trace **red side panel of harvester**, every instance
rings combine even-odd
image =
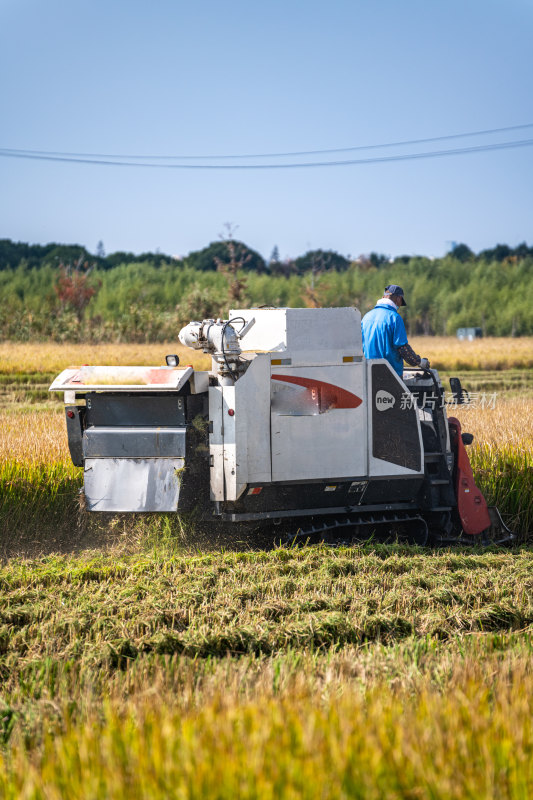
[[[452,447],[455,457],[457,508],[464,533],[471,535],[477,535],[490,528],[492,523],[485,498],[475,483],[469,459],[461,434],[461,425],[458,419],[450,417],[448,421],[452,443]]]

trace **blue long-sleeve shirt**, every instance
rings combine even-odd
[[[366,359],[373,359],[382,358],[387,360],[401,378],[403,374],[403,360],[398,352],[398,348],[406,345],[408,341],[404,323],[397,309],[385,301],[378,301],[375,307],[364,316],[361,323],[364,355]]]

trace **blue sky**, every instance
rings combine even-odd
[[[527,0],[287,0],[262,3],[240,0],[151,0],[92,0],[91,4],[73,0],[0,0],[0,148],[132,155],[204,155],[282,152],[377,144],[533,123],[532,61],[533,3]],[[217,239],[227,221],[238,227],[236,235],[267,257],[276,244],[282,256],[296,256],[311,248],[334,249],[354,257],[362,253],[443,255],[452,241],[465,242],[477,251],[500,242],[533,244],[533,146],[434,159],[307,169],[220,171],[134,168],[0,158],[0,237],[36,243],[54,241],[83,244],[92,252],[100,239],[108,252],[159,250],[179,256]],[[533,128],[441,143],[326,156],[319,160],[389,155],[533,138]]]

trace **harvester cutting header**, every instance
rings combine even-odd
[[[447,416],[438,371],[422,366],[405,371],[401,378],[386,359],[366,359],[363,354],[360,312],[354,308],[297,309],[285,308],[231,310],[228,319],[191,322],[179,332],[182,345],[211,354],[213,364],[208,372],[180,366],[177,356],[167,356],[166,367],[84,367],[64,370],[49,389],[64,392],[69,447],[73,463],[84,468],[85,507],[92,512],[180,512],[195,509],[212,522],[239,523],[294,522],[291,539],[346,541],[377,535],[410,539],[421,543],[489,539],[500,541],[513,539],[495,509],[489,509],[474,481],[465,446],[473,437],[462,432],[459,420]],[[456,378],[451,386],[459,403],[463,392]]]

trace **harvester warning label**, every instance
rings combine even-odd
[[[396,400],[394,396],[390,393],[384,390],[377,390],[375,397],[375,402],[377,410],[381,411],[385,411],[389,409],[394,407]]]

